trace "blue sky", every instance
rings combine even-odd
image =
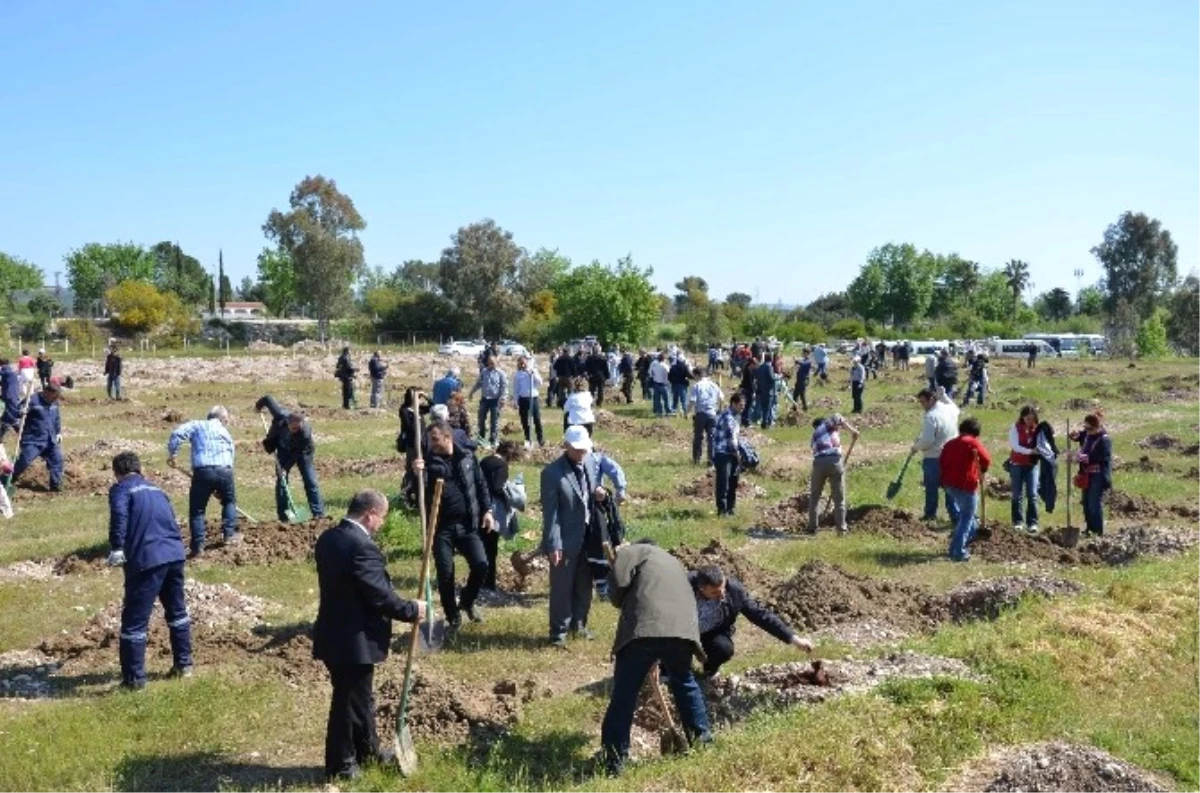
[[[846,286],[871,247],[899,240],[998,266],[1011,257],[1030,261],[1036,290],[1075,286],[1074,268],[1101,274],[1089,250],[1121,212],[1131,208],[1161,219],[1179,245],[1181,273],[1196,268],[1200,211],[1200,24],[1196,2],[923,3],[493,2],[159,2],[1,0],[0,5],[1,113],[0,249],[36,262],[52,277],[66,251],[87,242],[175,240],[214,269],[219,248],[235,281],[253,272],[265,217],[306,174],[324,173],[350,194],[369,225],[363,236],[368,263],[391,267],[408,258],[435,259],[458,226],[491,216],[529,250],[555,246],[578,262],[633,254],[664,290],[689,273],[707,278],[715,296],[744,290],[765,303],[797,303]]]

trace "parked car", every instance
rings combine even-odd
[[[507,356],[529,356],[529,351],[524,345],[512,340],[502,340],[499,347],[501,354]]]
[[[442,355],[451,355],[456,356],[461,355],[477,357],[482,353],[485,347],[482,343],[471,341],[452,341],[440,346],[438,352]]]

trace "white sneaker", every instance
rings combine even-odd
[[[1028,533],[1031,535],[1037,535],[1039,532],[1039,526],[1035,523],[1031,523],[1027,528]]]
[[[531,449],[532,445],[530,441],[526,440],[524,443],[524,449],[527,451]]]
[[[1018,523],[1014,524],[1013,528],[1014,532],[1019,533],[1024,532],[1025,528],[1023,523]]]

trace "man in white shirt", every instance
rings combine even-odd
[[[923,482],[925,489],[925,500],[923,520],[930,522],[937,520],[938,492],[941,488],[940,458],[942,449],[949,440],[956,437],[959,417],[959,409],[941,387],[936,393],[926,388],[917,394],[917,399],[925,412],[921,432],[911,448],[912,453],[920,452],[923,457],[922,462]],[[947,492],[945,500],[952,525],[958,520],[958,508]]]
[[[652,387],[653,403],[653,412],[656,417],[663,417],[669,412],[668,401],[669,368],[666,362],[666,355],[660,352],[650,364],[649,369],[649,379]]]
[[[693,376],[698,380],[691,387],[689,403],[693,406],[693,442],[692,451],[693,463],[698,465],[700,461],[702,441],[706,450],[707,464],[712,465],[712,438],[718,412],[724,401],[724,396],[720,389],[700,367],[694,367]]]
[[[531,417],[536,431],[536,435],[539,447],[545,445],[539,405],[539,388],[543,382],[535,367],[531,366],[526,356],[519,356],[517,363],[517,369],[513,379],[513,398],[518,410],[525,439],[525,449],[531,448],[530,424]]]

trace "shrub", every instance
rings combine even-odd
[[[82,350],[93,346],[102,347],[107,343],[107,336],[94,322],[88,319],[71,319],[62,321],[58,325],[58,330],[67,340],[72,347],[76,347]]]

